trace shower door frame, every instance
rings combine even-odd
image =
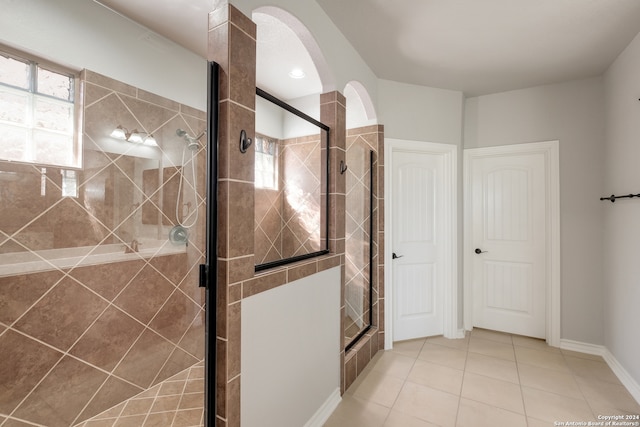
[[[305,254],[290,257],[255,265],[255,272],[258,272],[304,260],[328,254],[330,252],[329,245],[329,233],[330,201],[329,197],[330,189],[330,167],[329,144],[331,136],[330,127],[297,109],[262,89],[256,87],[256,95],[274,104],[288,112],[316,126],[326,133],[326,138],[323,145],[326,150],[325,175],[325,182],[320,184],[324,185],[325,191],[323,196],[325,201],[324,216],[325,235],[321,237],[324,242],[324,247],[319,250]],[[322,131],[321,133],[321,151],[322,149]]]
[[[370,169],[369,186],[370,197],[369,198],[369,212],[370,216],[369,225],[369,277],[368,290],[369,294],[368,303],[368,325],[361,330],[345,347],[345,353],[346,353],[357,344],[362,337],[366,335],[373,325],[373,282],[374,274],[373,267],[374,227],[372,216],[373,216],[374,206],[374,195],[373,191],[374,185],[374,151],[370,149],[369,154]]]
[[[219,97],[219,64],[210,60],[207,65],[208,92],[207,101],[207,173],[206,180],[207,184],[206,197],[207,214],[206,223],[206,245],[205,264],[200,265],[199,286],[205,288],[205,382],[204,422],[205,427],[214,427],[216,423],[216,392],[217,360],[216,356],[217,280],[217,235],[218,215],[217,211],[218,169],[218,119]]]

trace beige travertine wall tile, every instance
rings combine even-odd
[[[228,216],[228,227],[227,231],[230,244],[228,256],[231,258],[246,256],[254,253],[253,218],[252,213],[254,206],[254,200],[253,183],[229,181],[229,194],[233,201],[229,206]]]
[[[234,303],[240,301],[242,298],[242,285],[243,284],[239,283],[238,284],[234,284],[229,287],[229,303]]]
[[[340,265],[340,256],[333,255],[329,255],[329,256],[322,258],[318,260],[318,272],[323,271]]]
[[[246,298],[256,294],[276,287],[287,283],[287,275],[286,270],[280,270],[280,271],[263,274],[244,282],[243,287],[243,298]]]
[[[8,330],[0,336],[0,352],[3,356],[3,361],[0,365],[0,383],[4,385],[0,390],[0,412],[10,414],[55,364],[62,358],[63,354],[12,330]]]
[[[255,92],[253,89],[256,85],[256,72],[255,63],[247,59],[256,57],[255,25],[253,22],[247,23],[243,20],[247,27],[253,27],[254,34],[251,36],[234,25],[229,26],[229,36],[233,44],[229,52],[229,72],[230,80],[229,91],[230,99],[239,104],[245,106],[251,110],[255,110]],[[252,88],[252,90],[247,90],[247,88]]]
[[[113,370],[140,335],[144,329],[142,325],[130,316],[112,306],[107,308],[76,344],[69,350],[70,354],[109,372]]]
[[[344,382],[344,388],[342,389],[342,393],[352,385],[355,380],[357,376],[357,361],[356,352],[349,352],[349,354],[345,357]]]
[[[104,411],[141,392],[144,389],[132,385],[112,375],[105,382],[91,400],[88,405],[78,417],[77,420],[85,420]]]
[[[227,369],[228,364],[227,345],[227,341],[218,337],[216,343],[216,403],[217,407],[215,409],[217,415],[223,419],[227,417],[227,409],[228,407],[227,396],[229,392],[228,387],[228,383],[229,379]]]
[[[313,262],[308,262],[304,264],[290,267],[287,271],[288,274],[287,281],[291,282],[313,274],[317,273],[317,264],[314,260]]]
[[[254,274],[254,264],[255,266],[254,258],[251,256],[240,258],[236,258],[229,260],[229,284],[237,283],[247,279],[248,277],[252,277]]]
[[[148,102],[150,104],[160,106],[169,110],[176,111],[181,110],[181,105],[179,103],[157,95],[153,93],[138,89],[137,94],[138,99]],[[198,110],[191,108],[190,107],[190,110],[194,112]],[[183,108],[189,108],[188,106],[183,106]],[[207,119],[203,117],[202,119]]]
[[[133,86],[118,81],[105,76],[96,72],[84,69],[83,72],[83,79],[92,83],[103,87],[112,90],[112,91],[130,95],[131,96],[135,96],[138,89]]]
[[[228,345],[227,349],[228,353],[228,357],[227,370],[229,378],[233,378],[239,375],[241,371],[240,361],[241,359],[241,302],[230,304],[228,317],[229,325],[228,330],[229,334],[228,339]]]
[[[224,101],[229,99],[230,90],[229,85],[229,76],[228,72],[229,64],[229,25],[226,18],[227,8],[222,7],[210,13],[209,18],[208,48],[207,57],[209,61],[215,61],[220,67],[219,79],[218,84],[220,104],[219,105],[219,118],[223,117],[221,114]],[[223,125],[226,123],[221,121],[219,131],[220,140],[222,140]]]
[[[0,322],[10,324],[16,320],[26,312],[43,294],[49,290],[62,278],[63,274],[58,271],[45,272],[0,278]]]
[[[201,309],[198,315],[194,319],[192,323],[178,344],[179,348],[183,349],[192,356],[201,361],[205,359],[205,342],[203,338],[205,335],[205,310]]]
[[[13,327],[18,330],[45,342],[63,351],[67,351],[71,346],[93,322],[107,306],[106,302],[73,280],[66,278],[61,281],[23,316]]]
[[[155,377],[167,360],[175,346],[154,332],[146,329],[142,335],[134,345],[131,350],[123,359],[112,373],[138,386],[143,389],[150,387]]]
[[[232,6],[228,11],[228,20],[244,32],[248,34],[251,38],[256,39],[257,30],[254,22],[248,17],[241,12],[236,8]]]
[[[173,351],[162,368],[158,373],[153,382],[153,386],[173,376],[191,366],[194,366],[198,361],[197,359],[185,351],[178,347],[175,347]]]
[[[69,426],[94,394],[107,378],[107,374],[69,356],[65,356],[34,390],[24,402],[20,405],[15,413],[17,417],[40,423],[44,425],[57,426]]]
[[[207,112],[188,106],[189,105],[179,104],[180,112],[188,116],[198,119],[202,127],[202,122],[206,122],[207,118]],[[196,134],[199,134],[201,131],[206,130],[206,123],[204,123],[204,128],[192,129],[197,130]],[[189,119],[185,117],[186,120],[190,120]]]

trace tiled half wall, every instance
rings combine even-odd
[[[56,167],[0,163],[0,168],[16,178],[0,186],[0,368],[0,419],[3,426],[24,425],[73,426],[204,360],[204,297],[197,284],[197,265],[202,262],[204,252],[206,155],[204,145],[196,152],[189,152],[187,158],[196,162],[198,182],[185,182],[181,198],[176,196],[175,182],[182,167],[182,152],[185,142],[175,134],[178,127],[195,136],[206,128],[205,113],[89,71],[82,72],[84,112],[84,167],[71,174]],[[167,235],[176,222],[174,204],[161,202],[170,198],[200,210],[197,222],[189,229],[189,245],[171,245]],[[146,147],[109,137],[117,125],[154,135],[159,147]],[[73,176],[76,190],[66,194],[64,177]]]

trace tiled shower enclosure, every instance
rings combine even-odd
[[[163,381],[178,377],[204,361],[204,293],[198,286],[197,271],[204,255],[206,150],[204,143],[184,152],[186,141],[175,133],[180,128],[195,137],[207,127],[205,113],[88,71],[83,71],[84,167],[74,171],[56,167],[0,162],[0,201],[0,426],[44,425],[51,427],[76,425],[135,396],[161,390]],[[158,146],[145,146],[110,136],[116,126],[154,136]],[[188,226],[188,244],[170,242],[168,236],[178,221]],[[200,405],[195,407],[202,413],[202,380],[189,391],[199,393]],[[195,161],[196,183],[191,172]],[[187,409],[194,418],[193,403]],[[172,410],[180,412],[178,404]]]

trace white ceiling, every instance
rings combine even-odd
[[[434,87],[463,91],[468,96],[491,93],[601,75],[640,30],[640,0],[348,0],[316,0],[379,78]],[[109,7],[204,57],[207,49],[207,13],[214,8],[215,0],[97,0]],[[280,38],[278,54],[297,52],[297,48],[288,49]],[[291,86],[290,81],[279,89],[272,89],[276,95],[289,99],[288,95],[277,92]],[[264,68],[281,61],[262,61],[260,68]],[[284,61],[289,68],[292,62]],[[275,32],[280,37],[287,34]]]
[[[478,95],[601,75],[640,30],[640,0],[359,0],[355,1],[333,0],[316,0],[359,52],[379,78],[461,91],[468,95]]]

